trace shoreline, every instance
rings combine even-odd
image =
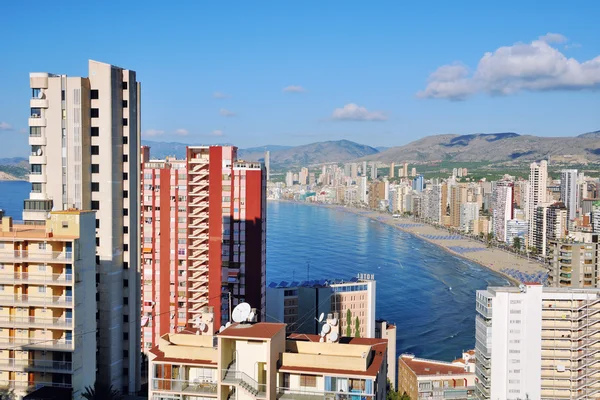
[[[436,241],[423,235],[449,236],[448,232],[444,230],[425,223],[418,223],[409,218],[403,217],[394,219],[391,215],[376,211],[359,209],[337,205],[295,201],[282,199],[272,199],[268,201],[278,201],[323,207],[359,215],[384,224],[427,242],[443,250],[449,254],[477,264],[507,279],[511,285],[517,286],[522,283],[517,279],[502,271],[505,268],[513,268],[525,273],[534,273],[547,270],[539,263],[522,259],[501,249],[482,247],[482,243],[463,237],[450,240],[442,239]],[[449,247],[461,247],[465,250],[474,249],[473,251],[462,254]],[[505,259],[497,256],[506,255]]]

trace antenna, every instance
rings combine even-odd
[[[232,313],[232,317],[233,321],[239,323],[246,322],[248,319],[252,310],[250,305],[246,302],[242,302],[235,307]]]
[[[324,312],[323,314],[322,312],[319,317],[320,318],[315,318],[316,321],[320,323],[322,322],[325,316]]]

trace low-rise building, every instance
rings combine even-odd
[[[328,330],[320,335],[295,334],[286,338],[285,323],[234,323],[213,336],[209,311],[208,316],[194,330],[186,329],[180,333],[163,335],[158,345],[149,352],[149,399],[154,400],[214,399],[323,399],[356,398],[372,400],[384,400],[386,396],[387,359],[387,340],[381,339],[339,337],[339,319],[334,315],[329,315],[327,320]]]
[[[402,354],[398,361],[398,390],[400,394],[406,393],[411,399],[430,399],[434,400],[455,399],[470,399],[475,398],[475,372],[469,370],[469,357],[465,364],[464,353],[463,358],[452,363],[441,361],[417,358],[411,354]]]

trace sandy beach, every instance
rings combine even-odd
[[[407,218],[393,218],[392,215],[375,211],[332,205],[313,203],[305,203],[322,206],[360,215],[394,227],[436,245],[450,253],[476,263],[506,277],[514,284],[519,284],[521,280],[508,273],[508,269],[515,270],[527,276],[537,275],[546,272],[546,268],[539,262],[525,259],[514,254],[497,248],[488,248],[484,243],[455,234],[450,234],[447,230],[439,228]]]

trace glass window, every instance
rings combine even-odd
[[[31,108],[31,112],[30,114],[32,118],[41,118],[41,108]]]
[[[41,127],[35,126],[37,127],[30,127],[30,137],[41,137]]]

